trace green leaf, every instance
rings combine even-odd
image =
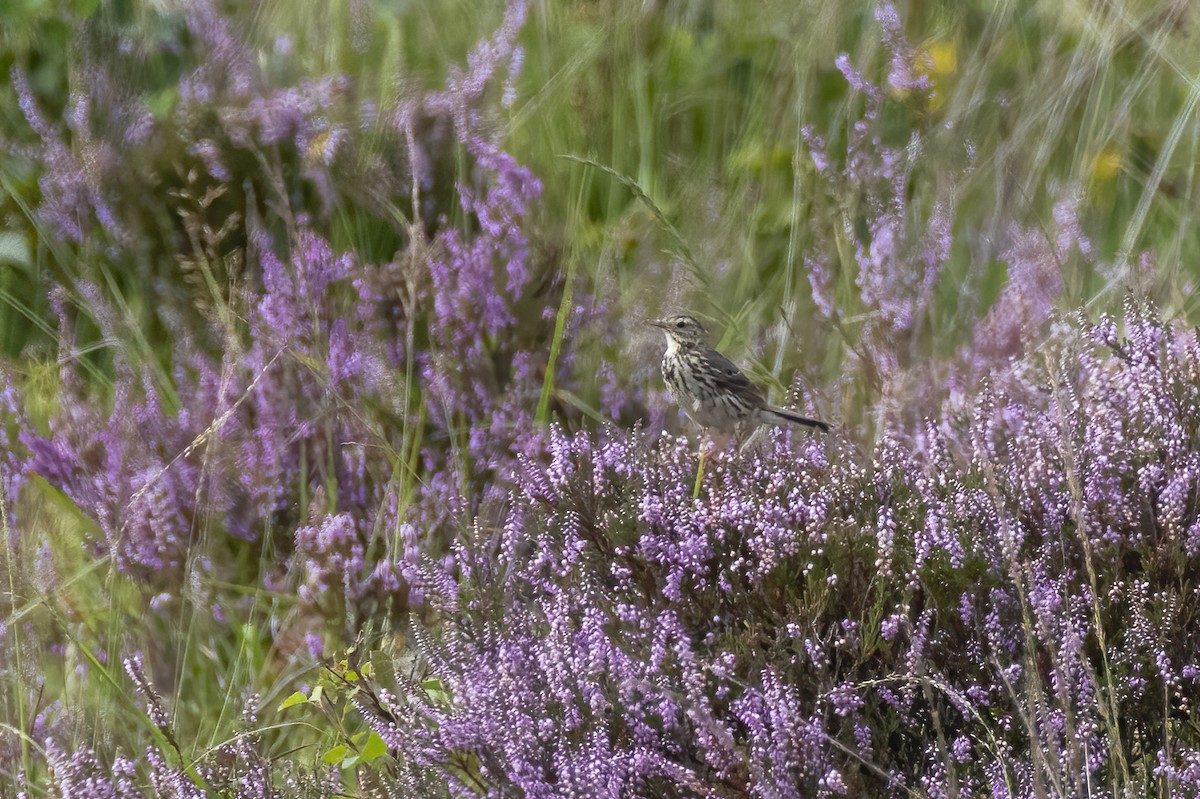
[[[180,98],[178,86],[170,86],[156,92],[143,96],[143,102],[155,119],[166,119],[172,115]]]
[[[326,752],[323,757],[324,763],[331,765],[339,763],[345,759],[350,750],[345,744],[339,744]]]
[[[0,232],[0,261],[9,262],[25,267],[33,265],[28,240],[23,233],[5,230]]]
[[[446,705],[450,704],[451,697],[445,689],[444,685],[439,679],[431,678],[422,682],[421,686],[425,691],[430,701],[440,705]]]
[[[372,731],[365,746],[362,749],[360,756],[361,762],[368,763],[386,754],[388,749],[386,744],[378,733]]]
[[[309,700],[307,696],[301,691],[296,691],[288,697],[281,703],[279,708],[281,711],[300,704],[307,703]]]

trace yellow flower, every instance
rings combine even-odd
[[[306,166],[313,167],[328,162],[327,153],[327,149],[330,142],[330,132],[327,130],[321,130],[310,141],[307,146],[304,153],[304,158]]]
[[[1095,180],[1106,181],[1112,179],[1122,170],[1122,157],[1115,147],[1110,145],[1101,151],[1095,158],[1092,165],[1092,174]]]
[[[935,39],[929,41],[918,50],[914,58],[914,71],[929,78],[930,89],[927,99],[927,109],[934,112],[944,104],[949,77],[957,71],[957,44],[952,40],[943,40]]]
[[[955,42],[948,40],[934,41],[927,45],[925,49],[928,56],[928,66],[932,77],[937,78],[947,76],[955,72],[957,68],[957,48]]]

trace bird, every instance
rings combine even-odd
[[[740,434],[755,431],[761,425],[789,422],[829,431],[828,423],[768,404],[762,390],[747,378],[735,364],[708,344],[708,331],[691,315],[679,314],[649,321],[650,325],[660,328],[666,334],[667,346],[661,365],[664,381],[672,396],[692,420],[703,428]]]

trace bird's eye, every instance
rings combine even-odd
[[[676,328],[679,329],[683,329],[686,325],[686,323],[682,320],[681,320],[676,323]]]

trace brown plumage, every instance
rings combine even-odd
[[[649,322],[665,331],[668,345],[662,361],[663,376],[669,391],[691,419],[702,427],[731,432],[747,432],[763,424],[778,424],[785,421],[828,430],[828,424],[768,404],[762,391],[745,376],[731,361],[708,345],[708,333],[696,319],[687,315],[676,315]]]

